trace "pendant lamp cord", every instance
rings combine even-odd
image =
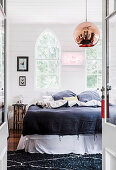
[[[87,0],[86,1],[86,23],[87,21]]]

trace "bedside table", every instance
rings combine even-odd
[[[12,105],[14,108],[13,123],[13,130],[17,129],[16,130],[22,129],[23,119],[26,113],[26,108],[27,104],[14,104]]]

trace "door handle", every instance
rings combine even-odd
[[[105,88],[102,86],[101,90],[102,94],[101,107],[101,118],[105,118]]]
[[[102,85],[101,91],[102,93],[106,90],[105,89]]]
[[[110,85],[107,85],[107,91],[108,91],[112,89]]]

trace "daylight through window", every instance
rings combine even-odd
[[[87,66],[87,88],[97,88],[95,89],[103,87],[102,86],[102,40],[100,39],[96,46],[90,48],[86,48],[86,60],[87,64],[86,62]]]
[[[40,36],[36,44],[35,50],[36,64],[36,87],[39,88],[56,89],[59,87],[60,81],[60,60],[61,50],[59,42],[54,34],[48,31],[44,31]]]

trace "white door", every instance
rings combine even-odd
[[[102,96],[102,117],[104,117],[102,120],[102,137],[103,161],[103,170],[116,170],[116,0],[102,0],[103,4],[103,78],[103,84],[102,91],[103,89]]]
[[[0,170],[7,170],[7,129],[5,121],[0,127]]]
[[[4,32],[5,32],[4,29],[4,11],[2,7],[3,5],[3,1],[0,1],[0,170],[7,170],[7,125],[6,120],[7,120],[6,118],[4,108],[5,110],[4,101],[4,60],[5,58],[4,55],[5,57],[4,38],[5,40],[4,35],[5,35]]]

